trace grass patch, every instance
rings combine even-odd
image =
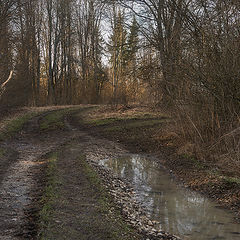
[[[50,113],[45,116],[40,122],[40,130],[44,131],[48,131],[60,129],[64,129],[65,128],[64,117],[69,114],[74,115],[80,111],[80,115],[81,114],[84,112],[90,111],[91,110],[95,108],[95,107],[72,107],[70,108],[66,108],[61,110],[57,110]]]
[[[224,176],[223,178],[224,182],[230,185],[236,185],[234,184],[240,185],[240,178],[234,177],[230,177]]]
[[[4,156],[6,152],[6,150],[4,148],[0,148],[0,158],[4,157]]]
[[[58,152],[54,152],[49,155],[46,160],[48,162],[48,166],[46,172],[47,183],[44,190],[44,193],[41,200],[42,206],[41,210],[39,214],[40,229],[48,229],[49,222],[53,211],[52,207],[55,199],[56,199],[57,195],[57,185],[59,181],[56,174],[56,168],[57,170],[56,164],[58,156]],[[46,240],[44,232],[40,232],[39,234],[40,238],[38,239],[44,240],[45,238]]]
[[[49,130],[62,129],[66,126],[64,124],[64,120],[63,117],[65,113],[66,115],[67,110],[59,110],[61,111],[56,111],[49,114],[42,119],[40,125],[40,130]]]
[[[89,119],[90,121],[89,116],[90,115],[94,112],[98,110],[100,107],[101,106],[94,105],[92,106],[87,106],[83,108],[82,109],[80,112],[77,112],[74,114],[76,118],[80,120],[81,124],[82,122],[83,117],[85,119]]]
[[[82,113],[76,115],[76,118],[80,119],[80,124],[90,125],[95,126],[100,126],[113,124],[118,123],[133,122],[134,120],[138,121],[142,121],[161,120],[159,121],[170,119],[168,118],[170,117],[163,113],[159,113],[147,111],[142,111],[141,109],[133,108],[129,109],[126,111],[118,111],[117,109],[113,109],[110,107],[98,107],[100,106],[89,109],[88,110],[90,111],[85,111],[83,115]]]
[[[121,120],[122,119],[116,118],[108,118],[104,119],[92,119],[85,122],[85,124],[90,124],[96,126],[100,126],[105,125],[112,124]]]
[[[129,116],[127,117],[114,117],[110,118],[92,119],[86,120],[82,123],[87,124],[89,124],[93,126],[101,126],[115,124],[123,124],[127,125],[124,127],[128,128],[139,127],[152,126],[166,122],[166,119],[145,119],[147,118],[143,116],[141,117]]]
[[[84,172],[91,185],[100,193],[98,199],[99,204],[98,208],[99,212],[103,213],[106,217],[105,219],[108,226],[109,228],[112,224],[111,231],[111,237],[110,239],[118,240],[127,239],[133,239],[126,236],[128,236],[134,234],[134,230],[123,220],[121,215],[120,210],[117,210],[112,198],[110,194],[108,193],[103,185],[101,180],[98,175],[92,168],[85,160],[86,159],[82,156],[78,159],[80,160],[83,167]],[[115,219],[115,223],[113,222]],[[110,213],[111,210],[111,215]]]
[[[162,123],[166,121],[164,120],[153,120],[137,121],[137,120],[134,122],[125,122],[123,125],[119,126],[110,126],[105,129],[108,132],[128,131],[133,129],[144,128],[151,128],[155,126],[157,126]]]
[[[104,130],[107,132],[119,132],[124,130],[126,129],[122,126],[123,127],[119,126],[111,126],[113,127],[108,127]]]
[[[100,208],[99,206],[98,210],[101,212],[105,212],[104,213],[108,212],[109,209],[111,204],[110,203],[111,196],[107,192],[105,188],[103,187],[102,182],[98,175],[89,165],[86,161],[84,156],[80,156],[79,159],[80,160],[84,170],[84,172],[91,185],[99,191],[100,193],[99,199],[98,199]]]
[[[84,171],[86,175],[86,176],[92,185],[94,185],[94,187],[96,187],[101,190],[103,190],[103,188],[101,184],[101,181],[97,174],[89,165],[85,160],[85,157],[84,156],[80,156],[79,159],[80,160],[82,165],[83,165]]]
[[[186,154],[182,154],[182,157],[189,160],[189,162],[190,162],[198,169],[204,169],[205,167],[205,165],[195,157],[191,155],[184,153]]]
[[[40,130],[44,130],[42,131],[49,130],[64,129],[65,127],[64,120],[64,116],[67,114],[73,112],[71,111],[76,111],[76,108],[69,108],[67,109],[66,109],[54,111],[48,114],[41,120],[40,125]]]
[[[7,138],[15,136],[17,133],[21,131],[25,123],[30,120],[30,119],[38,114],[39,113],[28,113],[15,119],[9,121],[6,125],[2,132],[0,132],[0,140],[5,140]]]
[[[128,122],[126,127],[127,129],[132,128],[150,127],[160,124],[166,121],[164,118],[164,120],[160,119],[157,119],[153,120],[149,120],[141,121],[137,121],[129,123]]]

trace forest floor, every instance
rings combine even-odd
[[[236,220],[240,215],[240,181],[235,171],[232,178],[230,174],[224,175],[224,169],[218,169],[217,173],[214,164],[207,161],[202,162],[194,157],[179,153],[181,142],[174,134],[170,134],[167,130],[172,123],[172,119],[166,114],[154,111],[147,107],[113,108],[109,106],[76,106],[23,109],[1,120],[0,127],[0,191],[1,195],[0,204],[0,239],[120,239],[176,239],[172,236],[164,233],[155,238],[149,233],[137,229],[131,225],[122,214],[122,210],[113,199],[101,178],[88,159],[99,159],[109,156],[122,154],[123,152],[146,153],[150,154],[180,182],[187,187],[198,191],[218,201],[223,207],[234,210],[236,214]]]

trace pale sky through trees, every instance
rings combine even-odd
[[[27,93],[21,98],[24,104],[38,105],[90,102],[111,102],[113,95],[113,79],[112,72],[114,68],[121,83],[119,95],[120,101],[130,102],[137,98],[152,99],[147,101],[165,102],[175,104],[182,101],[193,102],[211,102],[212,106],[210,110],[218,121],[222,114],[226,117],[226,112],[234,115],[238,110],[240,90],[239,83],[239,5],[233,1],[207,0],[200,1],[190,0],[145,0],[112,2],[105,2],[93,0],[9,0],[0,2],[1,33],[0,46],[0,84],[4,83],[7,79],[11,70],[13,70],[12,84],[7,85],[5,93],[11,96],[13,92],[23,88]],[[134,15],[138,23],[138,42],[139,46],[134,63],[128,59],[129,44],[127,42],[133,17]],[[123,32],[120,46],[115,46],[115,53],[110,51],[111,39],[117,19],[117,13],[121,10]],[[111,61],[111,54],[115,54],[115,66]],[[8,96],[2,97],[8,103]],[[14,104],[21,104],[17,98]],[[113,11],[114,6],[116,12],[114,17]],[[129,90],[134,89],[134,94]]]

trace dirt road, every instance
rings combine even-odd
[[[156,229],[155,225],[146,216],[143,210],[136,200],[130,184],[126,181],[115,176],[111,172],[99,166],[98,161],[109,158],[117,158],[130,153],[146,153],[154,157],[157,163],[166,168],[188,187],[203,193],[217,200],[223,206],[234,210],[238,219],[240,206],[239,199],[239,185],[236,178],[231,178],[214,172],[214,166],[207,162],[200,162],[197,158],[183,157],[176,154],[176,139],[172,136],[165,135],[164,130],[168,127],[171,120],[166,115],[150,111],[146,108],[136,108],[115,110],[108,107],[85,106],[47,108],[33,112],[22,120],[16,121],[7,128],[4,135],[0,134],[0,239],[104,239],[178,239],[176,237]]]
[[[173,236],[157,230],[153,233],[154,226],[146,217],[142,217],[137,220],[138,228],[131,219],[133,213],[131,209],[134,205],[134,214],[140,216],[141,208],[136,203],[130,186],[105,171],[98,168],[96,163],[100,159],[124,154],[128,152],[118,144],[108,140],[96,137],[91,137],[86,131],[73,125],[69,119],[69,112],[83,111],[88,110],[80,108],[54,111],[48,111],[38,114],[24,124],[21,131],[14,136],[5,140],[0,143],[1,156],[0,171],[0,239],[6,240],[25,239],[119,239],[178,239]],[[117,205],[118,198],[125,198],[125,211],[123,211],[123,206]],[[115,199],[109,192],[114,192]],[[125,217],[120,213],[125,212]]]
[[[40,160],[43,155],[54,150],[62,144],[69,140],[72,136],[70,132],[66,132],[59,138],[59,133],[55,132],[39,135],[39,119],[46,114],[43,114],[32,119],[24,125],[23,130],[15,137],[1,143],[0,147],[4,152],[1,159],[0,192],[1,196],[0,203],[1,212],[0,219],[0,239],[17,239],[21,236],[27,238],[30,236],[35,234],[36,228],[36,222],[32,219],[34,212],[38,210],[38,206],[34,206],[33,202],[39,199],[41,195],[43,171],[46,164]]]

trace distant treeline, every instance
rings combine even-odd
[[[194,141],[206,142],[215,145],[226,140],[226,148],[231,145],[239,149],[239,128],[240,96],[240,15],[240,4],[238,0],[121,0],[117,1],[101,0],[0,0],[0,96],[1,106],[35,105],[93,103],[121,103],[125,104],[133,102],[156,104],[171,110],[182,126],[182,134],[187,138],[194,137]],[[12,70],[11,80],[8,79]]]

